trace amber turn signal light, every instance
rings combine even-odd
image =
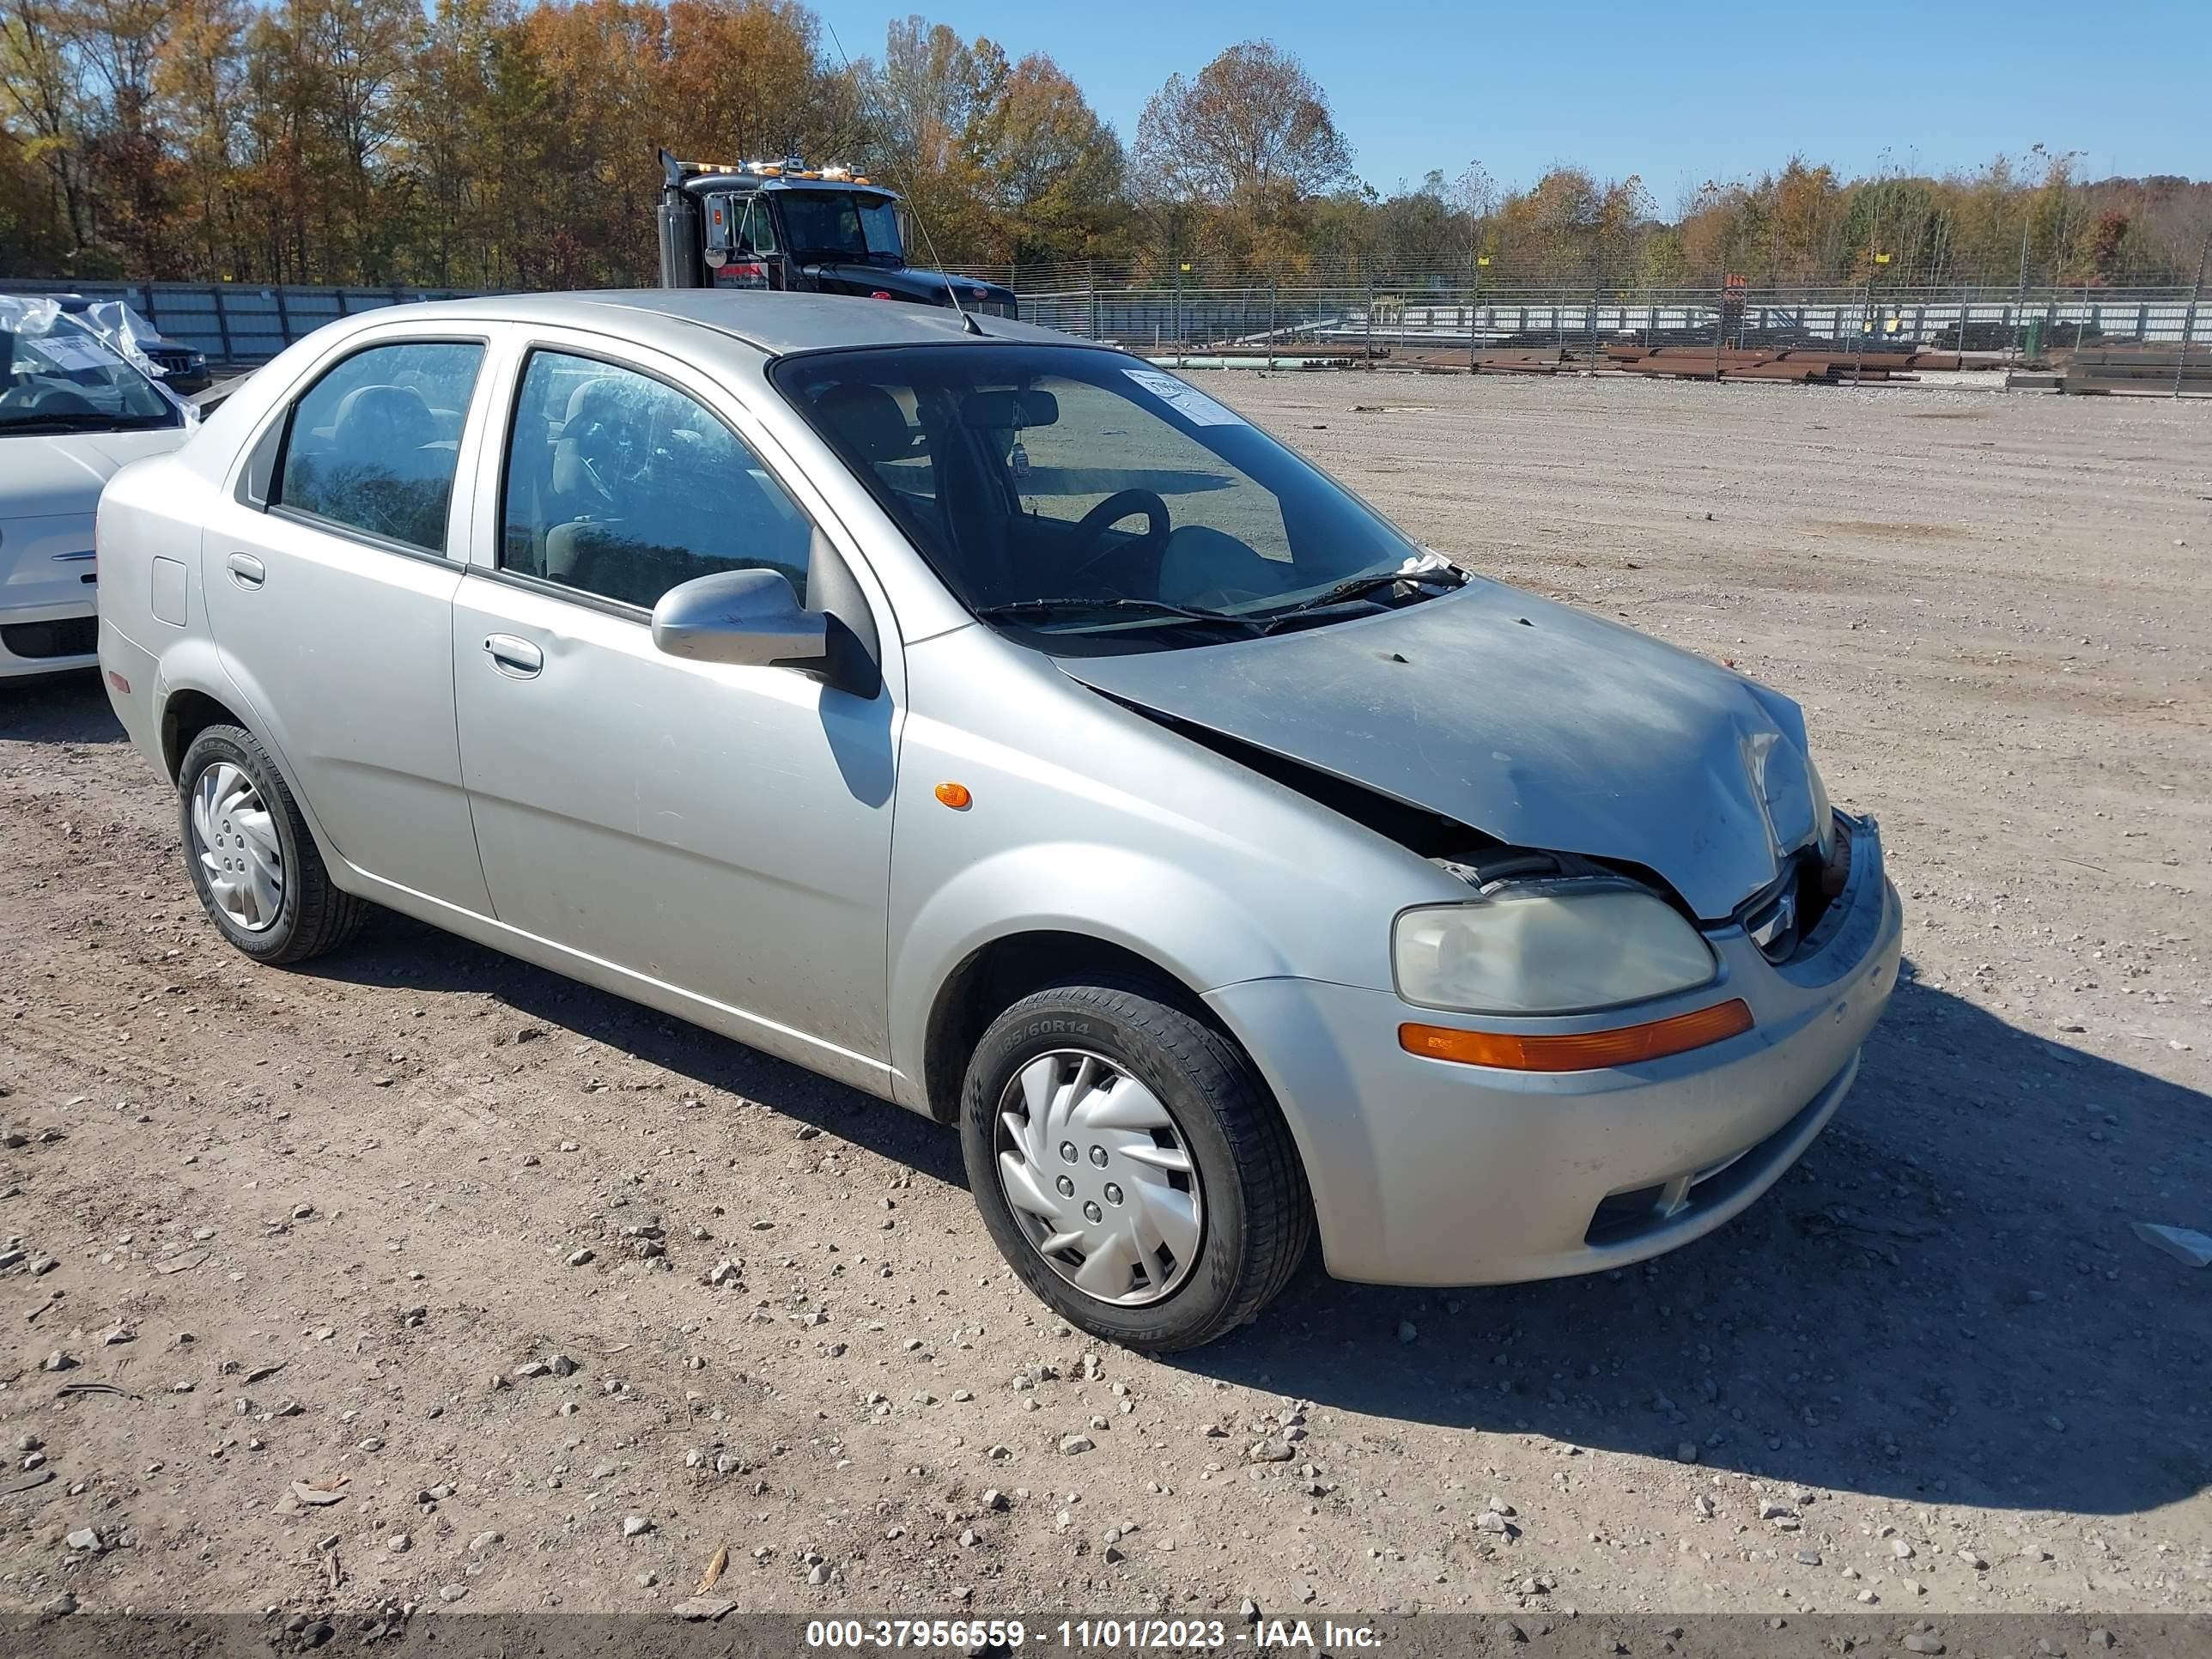
[[[1751,1030],[1754,1022],[1747,1003],[1738,999],[1650,1023],[1571,1035],[1517,1035],[1407,1023],[1399,1027],[1399,1040],[1405,1051],[1424,1057],[1509,1070],[1553,1073],[1600,1069],[1653,1060],[1709,1045]]]
[[[967,787],[958,782],[946,781],[937,785],[933,793],[941,804],[955,810],[965,810],[972,804],[972,793]]]

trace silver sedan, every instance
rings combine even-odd
[[[1260,1313],[1318,1237],[1332,1273],[1397,1284],[1501,1282],[1619,1267],[1719,1227],[1774,1183],[1838,1109],[1897,969],[1900,912],[1873,822],[1832,810],[1794,703],[1718,665],[1481,577],[1432,553],[1220,402],[1135,356],[1006,320],[825,296],[683,292],[492,299],[408,307],[320,330],[247,382],[180,452],[119,473],[100,509],[100,659],[118,714],[177,794],[187,871],[216,928],[258,962],[290,963],[342,945],[379,905],[655,1007],[957,1127],[984,1224],[1035,1293],[1085,1330],[1144,1349],[1203,1343]]]

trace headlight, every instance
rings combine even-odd
[[[1599,1009],[1695,988],[1711,981],[1717,968],[1711,951],[1692,926],[1656,896],[1621,882],[1578,881],[1502,885],[1474,902],[1412,909],[1397,917],[1393,939],[1394,967],[1400,995],[1415,1004],[1462,1012],[1519,1014],[1561,1013]]]

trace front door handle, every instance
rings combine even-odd
[[[257,589],[263,586],[266,576],[265,568],[259,559],[243,552],[233,552],[227,560],[227,568],[234,581],[245,589]]]
[[[514,635],[505,634],[495,634],[485,638],[483,647],[491,656],[497,671],[514,678],[536,678],[544,667],[544,653],[537,645]]]

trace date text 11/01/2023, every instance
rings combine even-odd
[[[1017,1650],[1027,1646],[1047,1650],[1127,1651],[1218,1650],[1237,1649],[1328,1650],[1380,1649],[1382,1633],[1364,1625],[1340,1625],[1331,1620],[1258,1620],[1248,1625],[1216,1619],[1084,1619],[1041,1622],[969,1618],[930,1620],[842,1619],[809,1620],[805,1631],[805,1646],[812,1650],[945,1650],[963,1653]]]

